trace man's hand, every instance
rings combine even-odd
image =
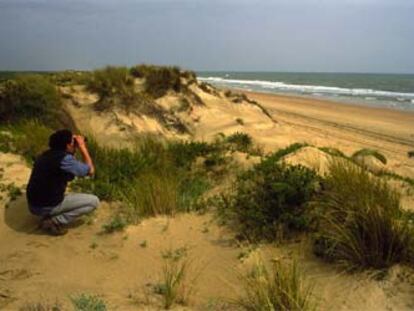
[[[74,137],[76,144],[79,148],[83,147],[87,147],[86,146],[85,138],[83,136],[79,135],[74,135]]]
[[[94,175],[95,171],[95,168],[91,158],[88,151],[84,137],[80,135],[74,135],[74,138],[77,145],[82,156],[84,161],[89,165],[90,169],[89,174],[90,176]]]

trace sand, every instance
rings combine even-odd
[[[406,267],[395,266],[384,280],[377,280],[367,273],[347,274],[341,272],[335,266],[324,263],[312,255],[308,241],[304,239],[283,246],[263,245],[249,253],[246,247],[235,243],[230,232],[215,223],[211,214],[201,215],[186,214],[171,218],[159,217],[146,220],[135,226],[130,226],[124,232],[107,235],[100,234],[102,225],[116,209],[116,205],[103,202],[89,224],[81,223],[71,228],[65,237],[53,237],[42,234],[37,228],[37,219],[28,213],[23,195],[6,207],[7,198],[4,193],[0,206],[0,310],[16,310],[28,303],[47,302],[52,303],[57,300],[64,306],[64,310],[71,310],[68,296],[83,293],[99,294],[107,303],[110,310],[156,310],[162,307],[150,287],[159,281],[163,265],[162,253],[168,250],[185,248],[192,263],[191,276],[198,276],[194,284],[197,290],[190,305],[184,308],[191,310],[225,310],[229,307],[220,307],[219,298],[235,298],[242,289],[237,275],[244,272],[257,254],[265,259],[276,258],[280,260],[296,258],[315,289],[315,293],[319,298],[319,310],[408,310],[414,308],[414,272]],[[387,168],[406,176],[414,177],[414,159],[407,158],[407,151],[414,150],[414,113],[345,105],[310,99],[249,93],[249,97],[258,101],[272,114],[277,123],[271,121],[260,113],[258,108],[248,105],[224,104],[213,97],[207,98],[208,106],[195,109],[192,113],[196,121],[196,138],[211,139],[219,132],[230,133],[237,131],[249,132],[268,152],[296,142],[306,142],[313,145],[335,147],[349,154],[361,148],[374,148],[384,153],[388,159]],[[11,154],[0,154],[0,167],[3,172],[2,183],[14,182],[20,187],[27,181],[30,171],[22,158]],[[309,147],[286,159],[289,163],[305,162],[312,167],[314,158],[320,155],[317,149]],[[412,196],[405,196],[406,206],[412,205]],[[235,118],[243,118],[244,125],[237,123]],[[110,133],[116,138],[116,130]],[[318,165],[324,165],[325,157]]]
[[[276,134],[287,137],[290,142],[302,141],[319,146],[335,147],[349,155],[362,148],[368,148],[375,149],[383,153],[389,161],[388,168],[404,176],[414,177],[414,158],[407,157],[407,152],[414,149],[414,112],[367,107],[306,98],[255,93],[247,93],[249,97],[261,103],[281,125],[281,132]]]

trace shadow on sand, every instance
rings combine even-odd
[[[30,213],[25,196],[21,195],[14,201],[8,203],[8,207],[5,208],[5,212],[4,219],[7,226],[16,231],[31,234],[44,235],[48,235],[48,233],[41,230],[39,226],[40,222],[40,218]],[[66,227],[70,229],[76,228],[80,226],[85,222],[80,218]]]
[[[18,232],[22,232],[30,234],[44,234],[39,228],[39,218],[31,214],[28,208],[26,200],[24,195],[20,195],[15,201],[9,202],[8,207],[4,209],[5,213],[4,217],[6,225],[12,229]]]

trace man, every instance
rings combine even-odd
[[[53,235],[62,235],[68,231],[63,227],[74,221],[78,217],[89,213],[96,209],[99,203],[99,199],[95,196],[90,194],[72,193],[65,196],[65,192],[68,182],[74,179],[75,176],[82,177],[89,175],[93,175],[95,171],[94,165],[88,151],[84,137],[77,135],[73,135],[70,130],[65,129],[54,132],[49,138],[49,149],[43,153],[36,159],[27,188],[27,200],[31,213],[42,217],[41,227]],[[74,156],[77,148],[78,148],[83,158],[83,162],[77,160]]]

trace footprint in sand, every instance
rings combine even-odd
[[[41,242],[37,241],[30,241],[26,243],[26,246],[32,246],[36,248],[49,248],[49,245],[46,243]]]
[[[0,310],[3,310],[7,305],[16,300],[16,298],[12,296],[12,292],[7,288],[0,287]]]
[[[10,269],[6,270],[0,271],[0,281],[9,281],[24,280],[30,278],[33,274],[29,271],[25,269]]]

